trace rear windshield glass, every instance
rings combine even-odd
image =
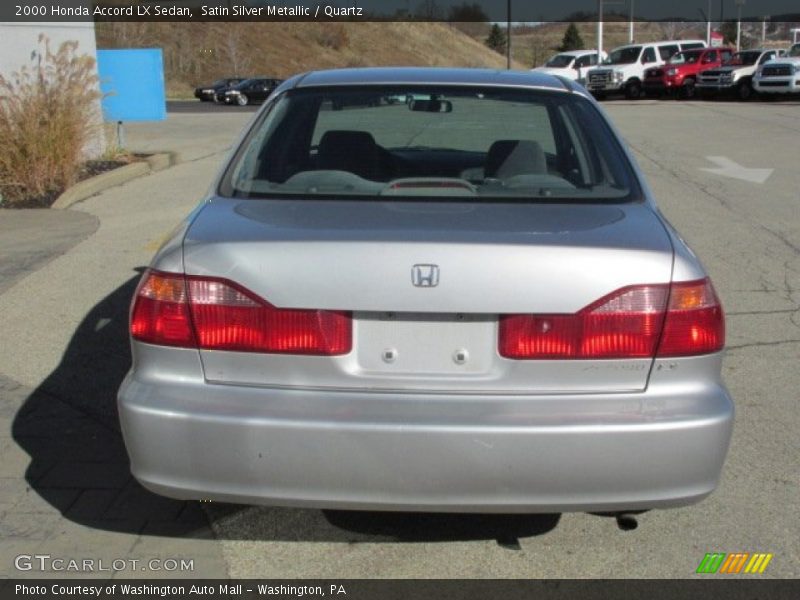
[[[626,201],[641,197],[632,170],[617,140],[591,102],[576,94],[513,89],[461,87],[338,87],[295,89],[276,99],[256,123],[231,162],[219,191],[224,196],[245,197],[329,196],[368,199],[372,197],[416,198],[427,197],[605,200]]]

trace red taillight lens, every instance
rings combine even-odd
[[[499,352],[501,356],[514,359],[594,359],[645,358],[659,356],[684,356],[709,353],[720,350],[724,344],[724,315],[709,279],[698,281],[668,285],[663,284],[635,286],[618,290],[574,314],[532,315],[509,315],[500,317],[499,332]]]
[[[273,353],[328,355],[344,354],[350,351],[352,343],[352,330],[351,319],[348,313],[312,310],[278,309],[233,283],[225,280],[195,277],[187,277],[192,315],[200,347],[205,349]]]
[[[710,279],[698,281],[672,284],[667,315],[657,356],[664,357],[673,357],[705,354],[720,351],[725,345],[725,332],[724,313]]]
[[[203,349],[251,352],[320,355],[336,355],[348,353],[352,346],[352,321],[349,313],[315,310],[279,309],[234,283],[227,280],[192,276],[185,277],[150,271],[135,301],[131,325],[133,338],[154,344],[191,346]],[[174,341],[157,336],[144,336],[141,332],[154,328],[150,323],[159,321],[162,313],[174,312],[173,303],[148,305],[143,303],[142,290],[162,286],[165,280],[178,288],[176,280],[180,282],[184,291],[180,306],[191,337]]]
[[[573,359],[650,357],[654,355],[663,320],[668,290],[667,285],[648,285],[621,289],[597,301],[577,313],[569,315],[513,315],[500,317],[499,352],[504,357],[518,359]]]
[[[132,337],[140,341],[160,345],[190,347],[195,347],[195,338],[192,330],[184,278],[179,275],[148,271],[137,289],[132,310],[130,327]]]

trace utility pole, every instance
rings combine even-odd
[[[511,43],[512,45],[511,36],[511,0],[507,0],[507,65],[507,70],[511,70]]]
[[[629,34],[629,43],[633,44],[634,40],[634,0],[630,0],[630,11]]]
[[[597,62],[598,64],[602,64],[603,44],[603,0],[598,0],[597,43],[597,53],[598,51]]]
[[[740,52],[741,46],[741,19],[742,7],[745,3],[745,0],[734,0],[737,7],[737,31],[736,50]]]

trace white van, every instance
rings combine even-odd
[[[642,97],[644,74],[648,68],[664,64],[676,53],[690,49],[707,47],[704,40],[674,40],[646,43],[625,45],[612,50],[603,65],[588,71],[586,77],[586,88],[598,98],[615,93],[624,93],[627,98],[634,99]]]
[[[596,49],[590,49],[588,50],[579,50],[562,52],[553,56],[542,66],[532,69],[535,72],[541,72],[561,76],[573,80],[583,82],[589,69],[598,65],[598,53]],[[602,51],[602,60],[607,59],[607,54]]]

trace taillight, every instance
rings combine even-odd
[[[668,285],[664,284],[632,286],[615,291],[574,314],[551,314],[505,315],[500,317],[498,350],[501,356],[514,359],[600,359],[647,358],[655,356],[684,356],[714,352],[721,349],[724,344],[724,319],[722,310],[709,280]]]
[[[195,338],[192,330],[185,281],[182,276],[152,271],[148,271],[137,289],[131,314],[130,328],[132,337],[141,341],[154,344],[172,346],[195,347]]]
[[[719,351],[724,347],[725,333],[724,312],[710,280],[705,279],[697,281],[673,284],[671,288],[666,320],[658,351],[659,357],[673,357],[703,354]]]
[[[352,345],[352,321],[349,313],[317,310],[279,309],[234,283],[223,279],[169,274],[150,270],[135,299],[131,322],[131,334],[136,339],[153,344],[194,347],[203,349],[248,352],[320,355],[336,355],[349,353]],[[189,336],[173,337],[158,335],[164,328],[155,324],[179,312]],[[175,294],[166,302],[151,301],[144,291],[163,288],[183,289],[182,297]]]
[[[518,315],[502,316],[500,322],[499,349],[501,356],[518,359],[573,359],[650,357],[654,354],[663,321],[668,292],[668,285],[648,285],[624,288],[606,296],[574,314],[564,315]]]

